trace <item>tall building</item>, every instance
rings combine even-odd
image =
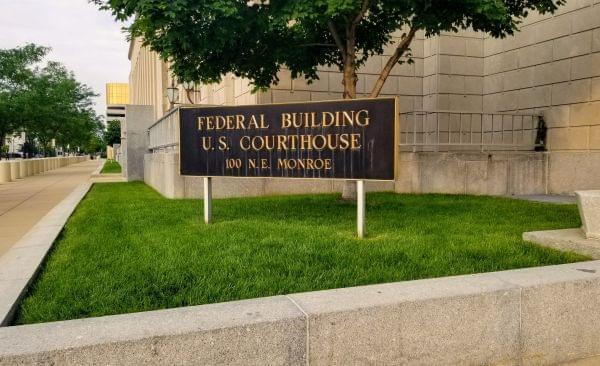
[[[129,89],[127,83],[106,83],[106,102],[107,106],[106,115],[106,121],[117,120],[123,122],[125,118],[125,105],[129,103]]]
[[[500,40],[476,31],[445,32],[432,38],[418,32],[411,46],[414,63],[399,64],[394,67],[381,92],[382,97],[396,96],[400,99],[401,119],[401,153],[398,159],[400,175],[395,187],[398,192],[437,192],[491,194],[566,193],[584,189],[600,189],[600,3],[596,1],[569,1],[554,14],[543,15],[533,12],[521,23],[515,35]],[[342,75],[336,68],[321,66],[318,80],[310,85],[301,79],[292,79],[289,71],[281,70],[278,84],[265,91],[253,94],[247,80],[227,74],[219,84],[195,86],[187,91],[173,81],[167,65],[153,52],[141,45],[140,39],[133,39],[129,49],[131,104],[152,105],[155,119],[161,118],[171,107],[166,97],[166,88],[175,84],[179,89],[179,104],[237,105],[342,99]],[[357,97],[367,97],[383,66],[394,48],[390,45],[381,56],[373,56],[358,70]],[[544,143],[544,151],[534,151],[534,141]],[[401,35],[400,31],[393,35],[396,42]]]

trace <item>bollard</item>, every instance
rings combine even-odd
[[[19,160],[20,177],[23,178],[27,177],[28,176],[27,172],[27,168],[26,161],[24,160]]]
[[[21,178],[20,173],[19,161],[10,161],[11,179],[13,181]]]
[[[12,181],[11,180],[11,176],[10,165],[8,162],[4,161],[0,161],[0,183],[4,183]]]

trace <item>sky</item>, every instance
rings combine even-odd
[[[106,11],[101,11],[94,5],[85,0],[0,0],[0,48],[11,48],[29,43],[35,43],[53,48],[46,59],[63,63],[67,68],[74,72],[77,79],[91,87],[100,96],[95,99],[97,113],[105,117],[105,83],[110,82],[127,82],[130,65],[127,55],[129,46],[125,35],[121,29],[123,24],[115,22],[110,13]]]

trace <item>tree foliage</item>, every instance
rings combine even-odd
[[[122,20],[136,16],[129,29],[131,36],[140,38],[170,64],[173,71],[181,80],[208,83],[219,82],[227,72],[247,78],[258,88],[266,88],[278,81],[277,72],[283,67],[289,68],[293,77],[303,76],[310,81],[318,78],[317,65],[335,65],[344,75],[345,97],[352,98],[356,96],[356,71],[370,56],[383,53],[384,47],[391,45],[393,33],[401,29],[405,31],[400,41],[392,45],[396,50],[386,64],[371,94],[377,96],[394,64],[410,59],[410,45],[416,32],[423,31],[428,37],[443,32],[470,28],[488,33],[494,37],[503,37],[516,31],[519,23],[530,11],[551,12],[566,1],[562,0],[269,0],[92,0]]]
[[[93,109],[92,98],[96,95],[88,86],[77,81],[72,73],[59,63],[51,61],[41,67],[39,64],[50,49],[30,44],[25,46],[0,51],[0,137],[15,132],[26,132],[28,143],[37,142],[42,152],[49,153],[52,148],[52,142],[66,149],[83,148],[90,145],[90,141],[101,134],[102,127],[101,121]]]
[[[117,120],[111,120],[113,121],[108,121],[107,126],[107,128],[104,134],[104,140],[106,145],[108,145],[112,146],[116,143],[120,143],[121,139],[121,129],[120,122]]]

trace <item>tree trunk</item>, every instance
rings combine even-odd
[[[344,99],[356,99],[356,85],[357,81],[356,66],[355,58],[356,60],[354,38],[352,34],[347,34],[346,54],[344,60],[343,77],[344,93],[343,95]],[[348,180],[343,183],[342,197],[344,200],[355,201],[357,200],[356,181]]]

